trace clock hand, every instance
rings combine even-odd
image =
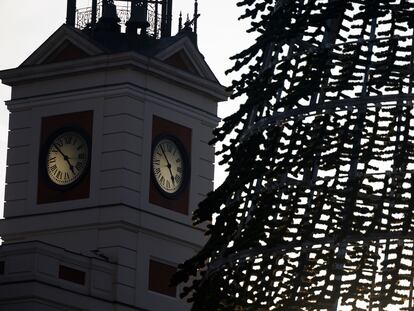
[[[174,177],[172,173],[171,166],[170,162],[169,162],[165,152],[161,144],[160,146],[161,150],[167,162],[167,166],[171,176],[171,179],[174,186],[175,184]]]
[[[53,145],[63,157],[65,161],[69,164],[70,170],[71,170],[73,174],[75,174],[74,170],[74,166],[70,163],[69,158],[68,156],[63,153],[59,147],[55,144],[53,144]]]
[[[67,160],[68,157],[66,156],[56,144],[53,144],[53,145],[64,158],[64,160]]]

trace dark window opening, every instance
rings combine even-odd
[[[74,269],[66,266],[60,265],[59,268],[59,278],[64,280],[82,285],[86,284],[85,283],[85,272]]]
[[[176,268],[172,266],[152,260],[150,260],[149,271],[149,290],[169,296],[176,297],[176,286],[170,286],[170,284],[172,277],[176,272]]]
[[[4,275],[5,273],[5,263],[4,261],[0,261],[0,275]]]

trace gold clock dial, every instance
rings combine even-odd
[[[89,149],[87,141],[83,135],[76,131],[69,130],[62,133],[54,138],[48,147],[46,158],[46,163],[47,175],[53,183],[59,186],[68,186],[73,184],[81,178],[88,167],[89,157]]]
[[[154,147],[152,157],[152,170],[155,181],[161,190],[167,194],[173,195],[182,187],[184,180],[184,166],[185,164],[183,155],[178,146],[174,141],[168,138],[158,140]]]

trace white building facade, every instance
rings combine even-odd
[[[164,30],[163,38],[144,34],[146,26],[139,19],[138,8],[147,1],[131,1],[137,12],[131,14],[129,32],[121,32],[118,27],[113,3],[104,0],[102,17],[89,29],[80,30],[70,23],[63,25],[19,67],[0,72],[3,83],[12,87],[12,99],[6,103],[10,113],[4,219],[0,223],[0,235],[5,242],[0,248],[0,311],[42,310],[189,310],[191,306],[178,298],[180,288],[170,287],[169,281],[177,266],[198,251],[205,242],[204,229],[192,227],[191,217],[198,204],[213,187],[214,148],[208,144],[217,122],[217,102],[225,100],[227,95],[205,62],[196,45],[194,32],[188,27],[172,37]],[[163,147],[167,150],[157,156],[156,151]],[[68,21],[74,16],[68,9]]]

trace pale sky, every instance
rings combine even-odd
[[[66,12],[66,0],[0,0],[0,70],[17,67],[53,33],[59,26],[65,22]],[[233,63],[229,61],[229,57],[246,48],[251,38],[245,32],[249,25],[244,21],[240,22],[238,18],[243,11],[236,6],[236,0],[198,0],[200,16],[198,30],[200,51],[204,54],[206,60],[222,84],[228,85],[232,78],[224,76],[224,72]],[[0,84],[0,197],[4,199],[4,187],[6,160],[8,121],[8,112],[3,101],[10,99],[10,88]],[[176,34],[178,15],[181,10],[184,17],[188,13],[192,16],[193,10],[193,0],[173,0],[173,34]],[[219,104],[219,116],[223,117],[229,114],[237,108],[237,102],[227,102]],[[215,182],[216,186],[222,182],[225,176],[223,168],[216,167]],[[91,2],[89,0],[78,0],[78,7]],[[3,216],[3,204],[0,204],[0,216]]]

